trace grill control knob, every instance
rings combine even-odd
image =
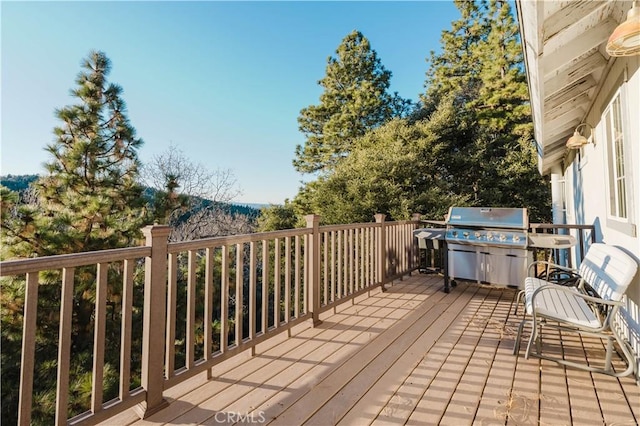
[[[513,237],[513,241],[515,242],[519,242],[520,240],[520,236],[518,235],[514,235]]]
[[[452,236],[455,237],[459,236],[458,235],[458,231],[454,230],[452,232]]]
[[[501,241],[506,241],[507,237],[505,234],[500,234],[499,239]]]
[[[486,236],[487,240],[491,241],[491,239],[492,241],[494,237],[492,233],[492,232],[487,232]]]
[[[479,232],[475,232],[475,234],[474,234],[476,239],[480,239],[481,237],[481,233]]]
[[[470,232],[466,231],[464,232],[463,233],[464,238],[467,238],[468,239],[470,235]]]

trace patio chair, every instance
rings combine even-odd
[[[530,276],[525,279],[525,287],[518,296],[525,306],[526,314],[519,326],[513,353],[519,354],[521,334],[525,324],[530,322],[532,330],[524,357],[533,356],[554,361],[561,364],[589,371],[599,372],[619,377],[628,375],[634,371],[635,361],[627,342],[619,335],[619,330],[614,324],[618,310],[623,304],[622,299],[638,268],[636,261],[622,250],[610,245],[595,243],[589,249],[578,270],[572,272],[577,279],[577,286],[566,286]],[[590,365],[582,364],[542,354],[541,333],[543,326],[606,339],[606,357],[602,368]],[[617,342],[627,362],[627,369],[621,372],[614,372],[611,363],[614,339]],[[531,351],[534,342],[536,342],[536,353]],[[563,268],[557,265],[550,265],[554,268]]]

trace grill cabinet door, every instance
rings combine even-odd
[[[485,251],[481,256],[481,268],[483,272],[485,282],[498,285],[521,287],[526,276],[526,272],[529,261],[528,250],[508,249],[493,247]]]
[[[478,260],[478,254],[475,246],[470,246],[449,244],[448,261],[448,273],[451,278],[464,279],[477,281],[481,278],[478,276],[480,267]]]

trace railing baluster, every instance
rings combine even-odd
[[[349,293],[349,275],[350,271],[349,266],[349,249],[350,245],[349,240],[348,230],[343,230],[343,263],[344,261],[343,270],[343,287],[342,291],[344,296],[347,296]]]
[[[37,312],[38,290],[39,283],[38,280],[39,271],[26,273],[26,282],[25,297],[23,319],[23,329],[21,361],[20,388],[18,419],[18,424],[22,426],[28,426],[31,422],[31,413],[32,405],[35,350],[36,326]]]
[[[385,291],[387,264],[387,258],[386,235],[385,219],[386,215],[382,214],[376,214],[375,219],[378,224],[376,243],[377,256],[376,263],[376,281],[381,284],[382,290]]]
[[[222,246],[221,261],[221,286],[220,290],[221,296],[220,344],[220,351],[223,353],[227,352],[229,327],[228,321],[229,297],[229,248],[226,244]]]
[[[391,235],[392,235],[390,247],[390,252],[394,254],[391,260],[393,268],[393,276],[397,275],[400,264],[400,257],[398,251],[399,245],[399,241],[397,229],[397,226],[392,225],[390,228]]]
[[[294,279],[294,314],[295,318],[300,318],[300,296],[301,266],[302,260],[300,255],[301,253],[301,245],[299,236],[295,236],[295,244],[294,267],[295,272]]]
[[[360,272],[361,264],[361,258],[360,260],[361,252],[361,239],[362,235],[360,229],[356,229],[355,232],[355,289],[359,291],[362,287],[361,278],[361,270]]]
[[[331,267],[330,290],[330,302],[334,302],[336,299],[336,264],[337,260],[336,255],[336,231],[331,231],[331,242],[330,259]]]
[[[349,228],[348,233],[348,239],[349,243],[348,250],[348,262],[349,272],[348,276],[349,286],[349,294],[354,294],[354,242],[355,244],[354,237],[354,230]]]
[[[393,253],[392,258],[391,257],[393,272],[392,276],[397,276],[398,272],[401,267],[402,263],[401,254],[399,253],[400,241],[398,233],[398,226],[394,224],[389,227],[392,237],[391,242],[389,248],[391,253]]]
[[[204,316],[203,320],[204,324],[204,359],[208,360],[212,359],[213,339],[213,325],[212,327],[213,317],[214,291],[214,261],[215,247],[206,247],[205,282],[205,291]],[[210,369],[208,369],[206,374],[210,375]]]
[[[364,234],[363,245],[363,251],[364,249],[363,258],[363,286],[367,287],[371,284],[370,275],[370,249],[369,244],[370,228],[365,228],[363,234]]]
[[[396,274],[400,273],[401,274],[408,269],[407,264],[408,266],[407,259],[407,254],[406,250],[407,248],[405,236],[404,232],[403,232],[407,225],[401,225],[397,227],[399,243],[397,250],[400,254],[401,263],[400,261],[400,267]]]
[[[366,288],[370,285],[369,276],[369,232],[370,228],[364,228],[362,231],[362,243],[361,241],[362,249],[362,288]]]
[[[329,302],[328,294],[329,288],[329,263],[328,250],[329,246],[328,242],[329,232],[323,232],[323,267],[323,297],[324,305],[327,305]]]
[[[375,234],[376,228],[370,228],[369,231],[369,285],[373,285],[375,282],[375,257],[376,253]]]
[[[235,312],[235,343],[236,347],[242,343],[243,337],[243,301],[244,255],[243,257],[244,249],[244,243],[236,243],[236,289]]]
[[[62,290],[60,307],[59,341],[58,356],[56,404],[55,424],[60,426],[67,424],[67,420],[70,361],[71,337],[73,306],[74,272],[75,268],[63,268],[62,279]]]
[[[337,233],[337,270],[336,293],[336,300],[339,300],[342,296],[342,285],[343,275],[342,271],[343,267],[343,252],[342,248],[343,240],[343,231],[338,230]]]
[[[96,297],[94,342],[93,353],[92,397],[91,398],[91,410],[94,414],[102,410],[103,391],[104,357],[106,322],[107,281],[108,273],[108,263],[98,263],[97,268]]]
[[[404,275],[405,272],[409,272],[410,260],[410,251],[411,249],[408,243],[407,233],[408,234],[412,233],[410,228],[411,224],[405,223],[400,231],[400,235],[402,240],[402,245],[400,249],[403,256],[403,266],[400,272],[401,275]]]
[[[123,265],[123,278],[121,332],[120,374],[119,395],[121,400],[125,400],[130,395],[130,377],[132,328],[133,320],[132,316],[133,298],[133,290],[134,284],[133,279],[135,259],[125,259]]]
[[[300,287],[301,296],[300,307],[300,316],[301,316],[311,311],[308,309],[309,299],[309,289],[310,283],[308,270],[312,262],[311,259],[309,246],[311,238],[310,235],[304,235],[302,250],[301,264],[300,269],[301,282]],[[321,271],[318,268],[318,273]]]
[[[291,318],[291,256],[291,238],[287,236],[285,239],[285,292],[284,296],[285,300],[284,302],[285,314],[285,323],[289,323]]]
[[[281,243],[279,238],[275,238],[274,243],[274,303],[273,307],[274,311],[274,327],[277,328],[280,326],[281,316],[281,309],[280,305],[281,301]]]
[[[165,377],[168,379],[175,375],[175,345],[176,323],[177,293],[178,253],[169,253],[168,272],[167,309],[166,337],[165,358]]]
[[[268,329],[268,313],[269,305],[268,301],[269,287],[269,245],[266,239],[262,241],[262,307],[261,330],[262,334],[266,334]]]
[[[365,235],[365,266],[366,264],[365,273],[365,282],[366,286],[370,286],[372,284],[371,263],[372,265],[371,258],[371,228],[367,228]]]
[[[185,346],[186,366],[187,369],[192,369],[195,364],[195,322],[196,300],[196,268],[197,252],[194,250],[188,250],[188,266],[187,289],[187,307],[186,330],[186,342]]]
[[[250,257],[249,280],[249,298],[248,305],[249,327],[249,339],[255,339],[256,333],[256,293],[257,289],[256,264],[256,242],[252,241],[250,244]]]
[[[393,276],[397,275],[400,261],[398,252],[399,244],[397,229],[397,226],[390,226],[390,230],[392,237],[390,247],[390,252],[394,254],[391,260],[393,268]]]

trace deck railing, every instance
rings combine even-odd
[[[165,406],[164,391],[234,355],[247,350],[303,321],[310,320],[316,326],[320,321],[320,314],[347,300],[405,275],[418,267],[418,254],[412,231],[421,225],[417,217],[410,221],[385,222],[385,215],[376,215],[376,223],[319,226],[319,216],[309,215],[306,228],[168,243],[170,228],[161,225],[144,228],[145,246],[0,262],[0,277],[25,281],[18,417],[19,425],[29,425],[32,420],[35,369],[38,358],[38,322],[39,290],[45,284],[47,297],[53,295],[59,302],[59,312],[40,312],[40,316],[58,319],[57,358],[54,362],[57,367],[55,424],[93,424],[135,406],[141,417],[147,417]],[[90,400],[82,410],[69,408],[70,394],[78,374],[73,369],[72,345],[77,336],[73,336],[74,298],[79,282],[89,276],[93,281],[88,290],[95,300],[91,321],[93,340]],[[592,226],[531,224],[532,232],[579,232],[575,258],[579,261],[586,250],[587,239],[596,237]],[[107,386],[105,372],[116,367],[117,389]]]
[[[594,225],[580,225],[560,224],[538,223],[530,223],[530,231],[534,233],[546,233],[562,235],[573,235],[577,242],[575,246],[570,249],[533,249],[534,258],[537,258],[537,252],[543,252],[546,259],[548,251],[552,252],[552,258],[562,265],[569,267],[574,267],[581,263],[590,245],[596,242],[596,233]]]
[[[2,262],[0,266],[0,276],[25,281],[18,417],[19,425],[29,425],[32,420],[35,367],[38,349],[38,295],[41,285],[54,286],[59,302],[57,377],[55,424],[92,424],[106,419],[128,408],[136,407],[141,417],[147,417],[165,406],[164,391],[240,352],[253,349],[257,344],[307,319],[319,325],[321,313],[347,300],[409,273],[418,266],[418,255],[412,232],[420,221],[385,222],[385,215],[376,215],[376,222],[333,226],[319,226],[319,216],[309,215],[306,228],[172,243],[167,240],[171,229],[163,225],[144,228],[145,246]],[[93,359],[90,404],[79,413],[69,409],[70,385],[73,381],[72,358],[74,297],[80,277],[95,277],[93,288],[87,289],[95,298],[92,317],[93,337]],[[117,368],[117,390],[107,395],[105,373],[107,365]],[[55,319],[58,313],[52,311],[48,316]]]

